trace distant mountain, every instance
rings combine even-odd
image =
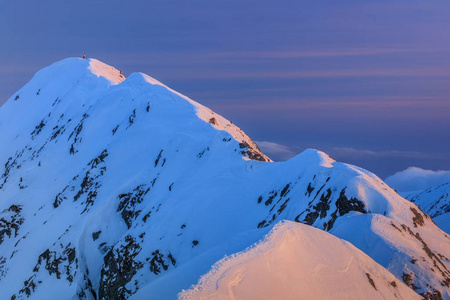
[[[294,294],[300,299],[423,299],[385,269],[352,245],[325,232],[303,224],[287,221],[283,223],[278,223],[264,241],[245,251],[233,256],[224,259],[214,265],[209,273],[202,277],[199,284],[191,289],[181,293],[180,299],[292,299]]]
[[[376,286],[390,277],[388,271],[418,293],[429,299],[450,298],[450,238],[436,226],[428,215],[400,196],[375,175],[360,168],[335,161],[323,152],[310,149],[285,162],[273,163],[245,133],[228,120],[144,74],[134,72],[127,79],[117,70],[94,59],[86,60],[71,58],[54,64],[40,71],[0,109],[0,241],[0,289],[6,298],[63,299],[71,298],[92,299],[133,298],[174,299],[182,289],[187,289],[224,256],[242,251],[265,236],[279,221],[290,220],[316,227],[350,242],[387,270],[372,278]],[[364,274],[353,278],[373,293]],[[359,268],[365,270],[374,264],[365,259]],[[391,287],[380,287],[380,295],[392,293]],[[399,296],[408,294],[399,283]]]
[[[438,225],[442,229],[450,234],[450,182],[448,183],[442,184],[435,187],[429,188],[425,190],[416,192],[405,193],[405,198],[409,200],[417,205],[425,212],[430,215],[433,219]]]
[[[434,221],[439,227],[440,228],[448,234],[450,234],[450,213],[446,213],[446,214],[441,215],[433,219]]]

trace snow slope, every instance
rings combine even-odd
[[[286,221],[276,225],[264,240],[248,250],[226,258],[215,264],[210,272],[202,277],[197,285],[191,289],[183,291],[180,295],[180,299],[356,299],[422,299],[419,295],[405,285],[389,272],[351,244],[323,231],[302,224]]]
[[[241,251],[264,237],[279,220],[291,220],[314,226],[346,239],[419,293],[427,297],[438,295],[450,300],[450,238],[413,204],[401,197],[373,174],[360,168],[335,161],[322,152],[310,149],[285,162],[272,163],[245,133],[226,119],[142,73],[133,73],[125,79],[119,71],[98,61],[69,58],[41,70],[0,109],[0,250],[0,291],[9,297],[43,299],[77,297],[86,299],[135,298],[173,299],[183,289],[189,288],[221,258]]]

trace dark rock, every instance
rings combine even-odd
[[[12,205],[7,209],[6,209],[0,213],[0,245],[4,240],[5,235],[10,238],[13,234],[14,238],[18,236],[19,228],[23,224],[24,220],[21,214],[22,207],[18,205]]]
[[[414,215],[413,220],[414,227],[417,227],[417,225],[422,226],[424,225],[424,219],[422,215],[416,209],[412,207],[410,207],[410,209]]]
[[[101,231],[96,231],[98,232],[93,232],[92,235],[93,241],[97,240],[99,237],[101,233]]]
[[[271,204],[273,200],[278,194],[278,192],[274,190],[270,192],[268,200],[265,201],[265,205],[267,206]]]
[[[210,118],[209,121],[209,123],[213,125],[218,125],[216,118],[212,117],[214,118]]]
[[[136,116],[136,109],[134,109],[132,113],[129,117],[129,124],[127,128],[131,127],[133,124],[135,120]]]
[[[444,299],[442,295],[439,291],[435,290],[431,291],[433,292],[429,292],[420,295],[426,300],[442,300]]]
[[[116,125],[112,130],[112,135],[116,135],[115,134],[117,131],[119,127],[119,125]]]
[[[375,290],[377,290],[377,289],[374,282],[369,273],[366,273],[366,275],[370,284],[372,285]]]
[[[314,187],[311,186],[311,182],[308,184],[307,191],[308,196],[310,196],[312,191],[314,191]]]
[[[33,141],[38,134],[39,136],[39,134],[42,130],[46,124],[45,122],[45,118],[41,120],[39,124],[34,127],[36,128],[32,131],[31,135],[31,139],[33,139]]]
[[[147,186],[143,184],[136,187],[132,192],[121,194],[117,197],[120,201],[116,212],[121,212],[122,219],[124,220],[129,229],[132,225],[133,221],[140,215],[141,210],[137,210],[135,206],[143,201],[144,197],[151,190]],[[151,212],[149,212],[148,215],[149,217]],[[147,219],[144,215],[145,221]]]
[[[280,197],[284,197],[288,192],[289,194],[289,190],[290,184],[289,182],[283,189],[280,193]]]
[[[167,270],[169,266],[165,264],[164,257],[160,252],[159,254],[159,250],[157,250],[152,253],[153,256],[151,260],[150,261],[150,271],[156,275],[158,275],[160,272],[161,274],[161,267],[163,270]]]
[[[104,258],[104,263],[102,267],[100,281],[98,291],[98,299],[127,299],[133,292],[125,287],[132,279],[139,269],[143,268],[143,263],[137,260],[136,257],[140,252],[142,250],[140,245],[136,242],[134,238],[128,235],[124,238],[124,243],[118,244],[107,253]]]
[[[75,147],[77,145],[80,143],[81,143],[82,139],[80,136],[80,135],[82,131],[84,122],[89,116],[89,115],[85,113],[82,117],[78,124],[76,125],[74,129],[69,136],[68,141],[69,141],[72,139],[72,141],[70,149],[70,154],[74,154],[78,152]]]
[[[402,279],[406,285],[414,290],[417,290],[418,288],[415,284],[414,286],[413,278],[411,274],[407,273],[403,273],[402,278]]]
[[[155,161],[155,168],[157,166],[161,158],[163,150],[161,150],[158,155]]]

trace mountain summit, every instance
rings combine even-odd
[[[291,220],[292,234],[316,235],[322,241],[324,232],[302,229],[306,224],[328,232],[351,243],[365,253],[363,265],[355,273],[376,265],[366,276],[353,275],[360,280],[368,280],[360,285],[371,289],[371,280],[388,284],[389,272],[406,285],[379,288],[383,296],[409,295],[406,286],[428,299],[450,298],[450,238],[436,226],[428,215],[400,196],[375,175],[360,168],[335,161],[323,152],[310,149],[285,162],[272,162],[242,130],[221,116],[142,73],[134,73],[126,78],[116,69],[93,59],[68,58],[41,70],[0,109],[0,238],[0,289],[3,295],[13,299],[31,298],[38,299],[60,298],[103,299],[172,299],[196,283],[214,264],[225,256],[242,251],[262,239],[280,221]],[[364,254],[353,251],[358,258]]]

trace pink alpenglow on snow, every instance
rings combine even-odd
[[[306,225],[287,221],[276,225],[265,239],[247,250],[225,258],[214,265],[209,273],[203,276],[197,285],[188,290],[183,291],[179,296],[181,300],[198,299],[309,299],[402,299],[409,300],[422,298],[388,271],[351,244],[328,233]]]

